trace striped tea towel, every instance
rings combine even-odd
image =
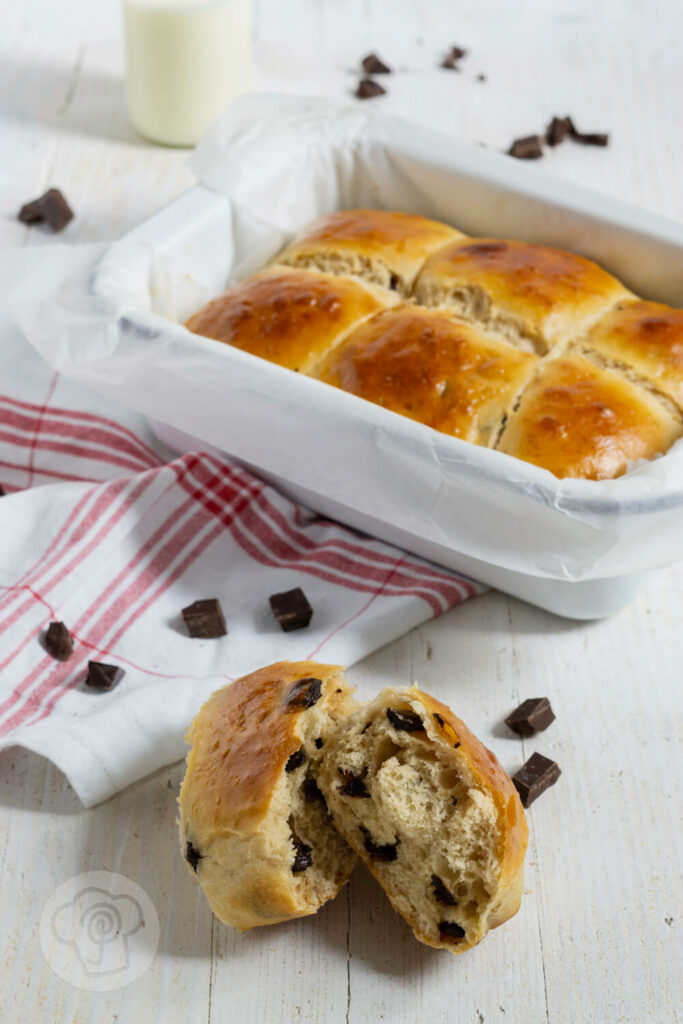
[[[308,512],[232,462],[201,452],[174,458],[154,439],[142,417],[80,389],[48,368],[8,323],[0,319],[0,483],[6,494],[0,501],[0,749],[19,744],[52,760],[67,776],[84,804],[95,804],[153,770],[184,756],[184,730],[203,699],[225,682],[274,660],[310,658],[349,665],[419,624],[481,591],[475,583]],[[218,640],[190,639],[179,611],[199,598],[219,598],[228,624],[228,635]],[[315,611],[310,627],[284,634],[270,611],[268,595],[301,586]],[[76,640],[73,654],[67,662],[54,661],[42,644],[43,632],[51,621],[64,621]],[[120,666],[126,674],[111,692],[94,692],[83,684],[90,659]]]

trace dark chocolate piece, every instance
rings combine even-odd
[[[451,798],[451,802],[453,806],[456,806],[458,802],[458,800],[457,796],[452,796]]]
[[[424,730],[424,725],[419,715],[412,711],[408,710],[404,710],[400,711],[389,707],[386,711],[386,715],[389,721],[397,731],[415,732]]]
[[[301,747],[290,755],[285,765],[285,772],[290,773],[305,763],[307,759],[303,747]]]
[[[433,713],[433,716],[439,725],[439,726],[443,728],[444,724],[444,720],[442,716],[438,713]]]
[[[464,49],[457,46],[452,46],[449,52],[441,64],[441,67],[445,69],[460,71],[458,63],[468,52]]]
[[[377,97],[385,94],[386,90],[378,83],[371,79],[367,78],[361,79],[355,92],[355,96],[360,99],[367,99]]]
[[[377,74],[387,74],[391,73],[391,68],[384,63],[375,53],[371,53],[362,60],[361,65],[363,69],[368,75]]]
[[[446,940],[455,939],[460,939],[464,938],[466,934],[464,929],[455,922],[449,921],[442,921],[439,925],[439,933],[441,938]]]
[[[339,769],[339,772],[344,782],[338,787],[338,791],[343,795],[351,797],[370,798],[370,795],[361,776],[356,776],[350,771]]]
[[[315,745],[317,749],[321,749],[323,745],[323,741],[321,737],[317,737],[315,741]]]
[[[400,839],[396,838],[394,844],[376,845],[368,829],[361,825],[359,828],[363,836],[365,850],[375,859],[384,862],[394,862],[397,858],[397,848],[400,843]]]
[[[562,118],[554,116],[546,129],[545,136],[545,140],[551,147],[555,147],[564,141],[568,136],[573,134],[575,130],[571,117],[567,116]]]
[[[515,140],[507,151],[509,155],[519,159],[535,159],[539,158],[543,155],[542,140],[539,135],[531,135],[526,137],[522,137]]]
[[[221,637],[227,634],[227,629],[222,609],[218,598],[197,600],[182,610],[181,614],[188,631],[190,637],[207,639]]]
[[[441,904],[452,906],[458,905],[450,892],[439,877],[438,875],[432,874],[431,879],[431,883],[436,901]]]
[[[314,611],[301,588],[295,588],[289,591],[271,595],[269,601],[273,612],[282,630],[286,632],[307,627],[310,623]]]
[[[571,135],[574,140],[585,145],[589,145],[601,147],[607,147],[609,143],[609,135],[606,133],[584,133],[574,130]]]
[[[195,872],[197,874],[198,864],[202,857],[199,851],[194,847],[189,839],[186,844],[185,857],[187,861]]]
[[[71,657],[74,647],[73,639],[68,629],[63,622],[52,621],[49,625],[44,638],[44,644],[45,648],[50,655],[57,660],[62,661],[66,661]]]
[[[114,688],[124,676],[124,670],[117,666],[93,661],[88,661],[88,672],[85,681],[86,685],[94,689],[101,691],[108,691]]]
[[[302,788],[306,801],[310,803],[317,801],[325,802],[324,796],[319,787],[315,778],[309,776],[304,779]]]
[[[57,189],[51,188],[40,197],[24,205],[19,211],[18,218],[21,222],[30,225],[41,222],[47,222],[53,231],[60,232],[73,219],[74,214],[62,193]]]
[[[293,711],[300,710],[314,706],[321,697],[322,689],[322,680],[312,677],[306,677],[295,682],[291,687],[287,701],[287,710]]]
[[[545,697],[527,699],[514,710],[505,720],[506,725],[520,736],[531,736],[536,732],[545,730],[555,719],[549,700]]]
[[[561,775],[560,767],[553,761],[538,753],[534,753],[527,761],[512,777],[512,781],[518,791],[523,806],[527,808],[547,789],[553,785]]]
[[[312,853],[312,847],[308,845],[301,840],[292,832],[292,842],[295,849],[295,857],[291,869],[293,874],[299,873],[308,869],[313,864]]]

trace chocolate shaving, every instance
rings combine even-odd
[[[446,57],[441,64],[442,68],[451,70],[460,71],[458,63],[467,54],[467,50],[464,49],[457,46],[452,46]]]
[[[527,761],[512,777],[512,781],[518,791],[523,806],[527,808],[547,789],[553,785],[562,774],[558,764],[538,753],[534,753]]]
[[[60,232],[73,219],[74,214],[62,193],[57,189],[51,188],[40,197],[23,205],[19,211],[18,218],[22,223],[29,225],[46,222],[53,231]]]
[[[285,765],[285,772],[289,774],[305,763],[307,759],[303,746],[290,755]]]
[[[191,638],[209,639],[221,637],[227,634],[227,628],[222,609],[218,598],[198,600],[181,610],[181,616]]]
[[[543,155],[542,140],[539,135],[532,135],[515,139],[508,150],[508,154],[518,159],[535,159],[539,158]]]
[[[50,623],[44,637],[44,644],[45,648],[50,655],[57,660],[62,662],[66,661],[71,657],[74,647],[73,639],[68,629],[63,622],[54,621]]]
[[[371,79],[363,77],[360,81],[355,92],[355,96],[360,99],[367,99],[377,97],[386,94],[386,90],[378,83]]]
[[[86,685],[99,691],[109,691],[115,687],[123,677],[125,673],[120,667],[114,665],[96,662],[97,661],[88,661],[88,672],[85,681]]]
[[[199,861],[203,858],[198,850],[194,847],[192,843],[188,840],[186,844],[185,857],[195,873],[197,873]]]
[[[370,798],[370,795],[363,780],[362,776],[355,776],[352,772],[340,768],[339,772],[344,782],[337,788],[340,794],[351,797]],[[363,774],[366,774],[367,770],[366,768]]]
[[[527,699],[514,710],[505,720],[506,725],[520,736],[531,736],[536,732],[545,730],[555,719],[549,700],[545,697]]]
[[[436,874],[432,874],[431,879],[431,883],[435,898],[438,903],[451,906],[456,906],[457,904],[451,893],[441,880]]]
[[[301,587],[292,590],[271,595],[269,601],[272,610],[281,628],[285,632],[308,627],[313,614],[313,610]]]
[[[389,707],[386,711],[386,715],[389,721],[397,731],[415,732],[424,730],[424,725],[419,715],[413,711],[407,710],[397,710]]]
[[[291,711],[302,710],[314,706],[321,697],[322,689],[322,680],[312,677],[306,677],[295,682],[291,687],[287,701],[287,710]]]
[[[371,53],[362,60],[361,65],[363,69],[368,75],[377,74],[389,74],[393,70],[383,62],[376,53]]]
[[[394,862],[397,858],[397,848],[400,843],[398,836],[393,844],[378,845],[374,842],[368,829],[361,825],[359,827],[364,839],[364,849],[375,859],[384,862]]]

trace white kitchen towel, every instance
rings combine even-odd
[[[469,580],[324,519],[299,507],[235,464],[201,452],[174,458],[153,437],[143,417],[81,389],[47,367],[11,325],[0,319],[0,482],[6,494],[0,498],[0,749],[19,744],[47,757],[65,772],[84,805],[95,804],[157,768],[184,756],[184,730],[201,703],[214,689],[255,668],[280,659],[314,659],[347,665],[484,589]],[[230,630],[225,638],[209,640],[190,639],[179,611],[198,598],[216,598],[221,602]],[[270,609],[268,595],[302,586],[315,611],[309,628],[283,634]],[[75,637],[75,652],[66,663],[52,659],[41,642],[50,621],[63,621]],[[89,659],[119,665],[126,673],[112,692],[94,692],[83,685]]]

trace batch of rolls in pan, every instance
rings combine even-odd
[[[639,298],[599,265],[579,255],[539,244],[491,238],[471,238],[452,227],[417,215],[377,210],[349,210],[327,215],[310,226],[261,271],[210,302],[187,321],[188,329],[347,391],[450,436],[533,463],[557,476],[599,480],[620,476],[639,462],[664,454],[683,433],[683,310]]]

